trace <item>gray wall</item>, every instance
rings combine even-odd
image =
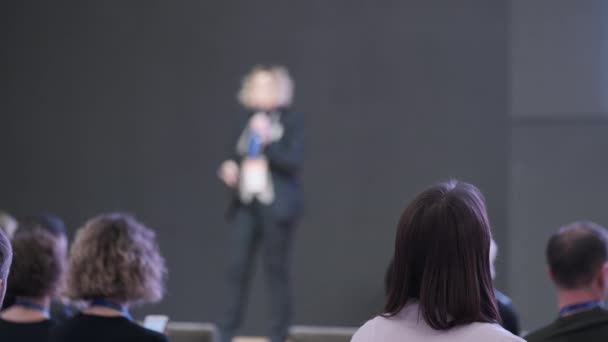
[[[556,317],[557,306],[553,287],[548,278],[545,264],[544,249],[549,235],[562,225],[580,219],[589,219],[608,226],[608,184],[605,179],[608,162],[606,155],[608,143],[608,23],[605,19],[608,12],[608,2],[599,0],[585,0],[581,1],[555,0],[531,1],[511,0],[510,51],[511,116],[512,120],[509,198],[509,249],[502,254],[508,261],[508,287],[521,314],[524,328],[533,329],[548,323]]]
[[[2,156],[0,206],[19,214],[48,210],[64,215],[72,230],[96,212],[119,209],[132,211],[157,231],[170,268],[169,294],[161,304],[143,311],[165,312],[178,320],[214,320],[221,305],[228,227],[222,216],[228,196],[214,175],[231,142],[226,140],[238,107],[234,99],[241,75],[256,62],[277,62],[289,65],[297,82],[296,109],[307,115],[308,154],[304,177],[307,197],[307,214],[300,225],[294,251],[295,323],[356,326],[379,310],[382,303],[382,282],[398,215],[415,193],[430,183],[453,176],[477,183],[486,194],[498,241],[505,240],[508,165],[507,60],[507,1],[349,1],[76,1],[60,2],[6,2],[1,5],[3,86],[0,150]],[[247,333],[260,332],[265,318],[263,283],[256,279],[248,316]]]

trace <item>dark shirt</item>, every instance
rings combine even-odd
[[[499,291],[495,289],[495,295],[498,307],[502,322],[502,327],[513,334],[517,336],[520,334],[519,317],[512,302],[510,298]]]
[[[272,212],[277,220],[284,222],[292,222],[300,216],[303,208],[303,195],[300,183],[300,173],[304,158],[304,129],[303,118],[299,113],[284,108],[276,111],[279,121],[283,127],[284,131],[280,139],[267,145],[264,149],[263,154],[268,159],[274,194],[274,200],[271,206]],[[238,116],[238,124],[235,139],[230,143],[230,155],[239,165],[245,156],[239,154],[236,150],[236,144],[239,138],[247,129],[252,114]],[[228,217],[233,218],[238,208],[247,204],[240,202],[237,189],[235,189],[233,198],[229,206]]]
[[[52,300],[50,308],[50,316],[56,323],[60,323],[72,317],[77,312],[76,308],[72,307],[57,300]],[[8,292],[7,292],[2,305],[2,310],[5,310],[15,304],[16,298],[15,296]]]
[[[31,323],[21,323],[11,322],[0,318],[0,341],[38,342],[44,342],[48,340],[50,330],[55,324],[55,322],[51,320],[47,320]]]
[[[78,311],[76,308],[69,305],[56,300],[52,300],[50,307],[50,316],[55,322],[60,323],[65,321],[74,316]]]
[[[168,342],[167,336],[145,328],[135,323],[124,317],[104,317],[100,316],[83,314],[81,313],[66,321],[56,326],[51,332],[50,342],[151,342]]]
[[[585,311],[568,316],[559,318],[551,324],[539,330],[533,332],[524,338],[529,342],[568,342],[572,341],[591,342],[603,342],[608,341],[608,313],[607,309],[598,308]]]

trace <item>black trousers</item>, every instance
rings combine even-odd
[[[230,250],[227,289],[226,311],[219,324],[222,342],[229,342],[241,325],[249,290],[256,252],[261,248],[269,303],[269,337],[272,342],[285,342],[291,320],[291,311],[289,277],[289,254],[293,231],[293,223],[278,222],[274,216],[270,207],[256,202],[250,205],[239,207],[235,212]]]

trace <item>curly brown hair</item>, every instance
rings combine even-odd
[[[39,298],[56,295],[60,290],[65,269],[66,264],[65,255],[61,249],[56,237],[49,232],[40,227],[31,227],[33,228],[18,232],[12,241],[13,255],[13,262],[11,266],[7,290],[13,295],[18,297]]]
[[[100,297],[105,297],[124,303],[134,304],[160,301],[164,294],[164,283],[167,271],[164,258],[161,256],[154,232],[146,227],[131,215],[119,213],[110,213],[98,216],[90,220],[77,232],[76,237],[71,249],[67,279],[67,294],[71,299],[88,300]]]

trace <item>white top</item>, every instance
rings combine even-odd
[[[525,342],[524,340],[510,333],[497,324],[487,323],[474,323],[457,327],[447,330],[437,330],[430,327],[419,314],[419,308],[418,304],[408,304],[400,313],[393,317],[387,318],[379,316],[369,321],[360,328],[352,338],[351,342],[467,342]]]

